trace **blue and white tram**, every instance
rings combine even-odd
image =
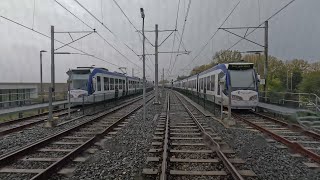
[[[70,101],[74,104],[80,104],[84,101],[87,105],[88,103],[97,102],[120,97],[137,93],[142,91],[142,79],[135,77],[130,77],[118,72],[111,72],[104,68],[86,67],[78,67],[78,68],[70,70],[66,73],[69,75],[70,85]]]
[[[219,64],[205,71],[182,80],[174,82],[173,85],[174,88],[183,89],[199,95],[203,98],[205,94],[206,99],[220,105],[222,101],[223,106],[228,106],[228,92],[231,87],[231,105],[232,109],[252,109],[256,107],[258,103],[258,77],[253,67],[253,63],[244,63],[243,62],[239,63]],[[224,87],[221,94],[220,85],[219,85],[222,80],[224,83]]]

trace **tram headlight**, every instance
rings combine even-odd
[[[252,101],[257,100],[258,96],[256,95],[252,96],[251,96],[249,100]]]
[[[235,95],[231,95],[231,99],[234,100],[240,101],[244,99],[243,98],[239,96]]]
[[[85,96],[85,94],[81,94],[77,97],[80,98],[81,98]]]

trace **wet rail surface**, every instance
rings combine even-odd
[[[90,150],[93,145],[105,136],[112,133],[116,128],[122,127],[126,124],[125,120],[129,118],[132,114],[142,107],[142,99],[141,97],[101,113],[92,116],[92,118],[80,124],[76,125],[40,140],[32,144],[26,146],[16,151],[4,155],[0,157],[0,179],[47,179],[51,174],[55,173],[86,150]],[[153,99],[153,95],[148,95],[147,100],[149,101]]]
[[[267,116],[263,114],[252,112],[246,113],[234,113],[231,115],[241,122],[243,122],[247,129],[256,129],[274,139],[267,140],[270,142],[277,142],[277,141],[281,143],[286,146],[277,146],[280,148],[284,148],[288,147],[292,151],[297,154],[294,156],[298,156],[302,155],[310,158],[304,164],[309,167],[314,168],[320,166],[316,163],[320,163],[320,135],[315,132],[308,130],[306,130],[300,126],[295,124],[290,124],[286,122]]]
[[[256,176],[254,172],[242,168],[245,161],[236,157],[235,153],[212,129],[208,127],[204,120],[205,116],[194,107],[177,94],[172,91],[167,94],[166,104],[162,112],[153,138],[152,147],[147,158],[146,168],[142,171],[147,179],[206,179],[255,179]]]

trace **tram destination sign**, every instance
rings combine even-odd
[[[228,69],[231,70],[242,70],[253,69],[253,63],[242,63],[240,64],[229,64]]]

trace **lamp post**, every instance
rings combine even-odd
[[[142,23],[142,27],[143,43],[143,121],[145,121],[146,117],[146,96],[145,98],[146,90],[146,84],[145,79],[146,81],[145,72],[145,42],[144,25],[144,20],[145,16],[143,8],[140,8],[141,17],[143,21]]]
[[[41,50],[40,53],[40,91],[42,99],[42,103],[44,103],[44,99],[43,94],[44,96],[43,89],[43,76],[42,61],[42,53],[44,52],[48,52],[44,50]]]

